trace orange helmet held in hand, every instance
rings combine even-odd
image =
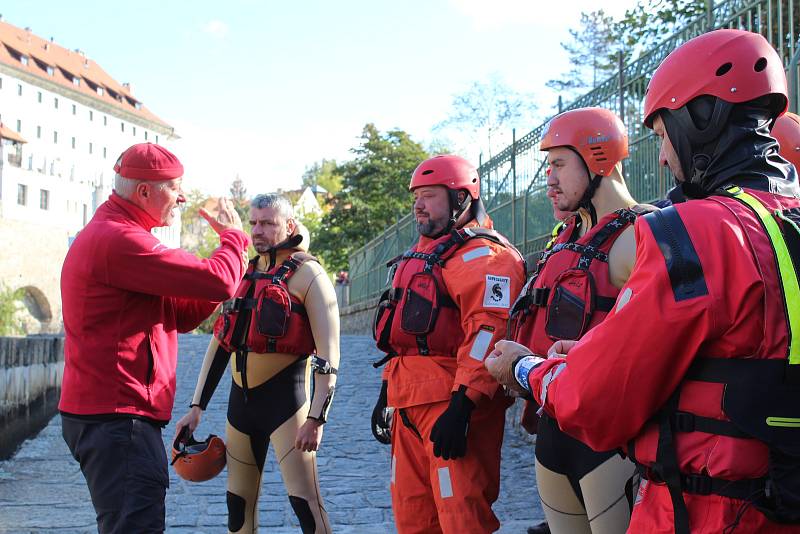
[[[226,448],[222,439],[212,433],[204,442],[197,442],[191,434],[184,442],[183,438],[186,433],[181,433],[173,444],[171,465],[173,465],[177,474],[185,480],[196,482],[207,481],[217,476],[225,466],[226,460]]]

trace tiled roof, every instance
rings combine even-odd
[[[15,132],[7,127],[0,121],[0,138],[9,140],[21,143],[28,143],[19,133]]]
[[[117,82],[96,63],[87,57],[82,52],[69,50],[53,42],[40,38],[27,29],[22,29],[0,20],[0,62],[91,98],[97,101],[127,112],[172,131],[172,127],[151,112],[137,99],[131,94],[130,89]]]

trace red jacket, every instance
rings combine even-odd
[[[726,420],[722,407],[723,385],[683,379],[696,357],[737,358],[785,358],[788,338],[778,273],[770,243],[754,213],[734,200],[716,197],[674,205],[702,270],[688,284],[680,280],[687,274],[668,270],[665,254],[650,224],[641,217],[636,224],[637,260],[629,281],[623,289],[617,305],[604,322],[587,333],[564,360],[548,360],[531,372],[528,379],[534,396],[539,401],[546,388],[545,409],[557,419],[562,429],[598,451],[633,444],[637,460],[649,466],[654,462],[658,428],[650,420],[677,388],[681,387],[679,409],[703,417]],[[678,432],[675,437],[679,467],[682,473],[699,473],[730,480],[761,477],[767,469],[767,447],[761,441],[699,432]],[[749,190],[773,210],[799,206],[797,199]],[[693,256],[687,247],[682,248],[683,256]],[[687,244],[687,239],[675,235],[677,242]]]
[[[68,251],[61,274],[62,306],[66,334],[65,347],[65,364],[59,408],[62,412],[81,415],[110,414],[134,414],[160,421],[169,420],[173,406],[176,382],[177,332],[191,331],[214,310],[218,303],[232,296],[244,272],[242,254],[248,245],[248,237],[242,231],[230,230],[220,235],[221,245],[209,259],[200,259],[182,250],[165,247],[150,231],[158,223],[144,211],[113,193],[107,202],[100,206],[89,224],[81,231]]]

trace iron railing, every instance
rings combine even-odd
[[[733,28],[751,31],[764,35],[780,54],[790,82],[790,98],[792,110],[796,109],[798,98],[798,59],[800,55],[797,40],[797,31],[800,27],[800,0],[729,0],[715,5],[710,1],[708,11],[625,66],[621,60],[618,72],[590,91],[569,104],[564,110],[593,106],[609,108],[622,118],[629,131],[629,158],[624,161],[624,173],[630,191],[637,200],[647,202],[663,197],[672,182],[658,162],[658,147],[655,136],[642,125],[643,98],[649,78],[666,56],[679,45],[711,29]],[[545,154],[537,148],[547,121],[527,133],[518,139],[514,134],[512,144],[478,167],[481,180],[481,194],[497,229],[504,234],[527,256],[541,250],[554,223],[551,206],[545,195]],[[362,302],[379,294],[387,284],[386,262],[408,248],[417,238],[410,214],[398,221],[353,254],[350,259],[350,303]]]

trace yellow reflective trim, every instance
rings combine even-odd
[[[800,364],[800,322],[800,285],[787,246],[777,222],[768,209],[755,197],[745,192],[740,188],[736,187],[728,189],[729,193],[752,208],[764,225],[776,256],[778,264],[788,318],[788,323],[790,340],[789,349],[789,364]]]
[[[552,248],[561,230],[565,225],[564,221],[559,221],[552,230],[551,235],[552,237],[545,246],[545,250],[548,250]]]
[[[779,427],[800,428],[800,418],[774,417],[767,417],[766,422],[768,426]]]

